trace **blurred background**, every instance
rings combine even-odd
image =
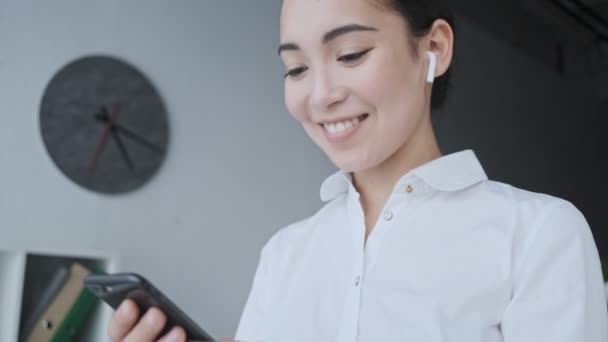
[[[318,195],[321,182],[335,169],[285,110],[282,91],[284,68],[277,54],[280,1],[212,0],[171,1],[129,0],[83,1],[0,0],[0,101],[3,121],[0,125],[0,308],[0,337],[14,341],[25,318],[22,299],[39,293],[24,281],[48,267],[48,262],[38,262],[41,255],[63,263],[66,257],[89,259],[91,267],[101,266],[110,271],[134,271],[145,275],[213,336],[233,336],[251,284],[261,247],[280,227],[313,214],[322,204]],[[570,200],[586,215],[601,255],[608,255],[608,215],[606,211],[606,176],[608,96],[608,0],[474,1],[453,1],[457,19],[453,86],[445,110],[434,113],[434,122],[444,154],[473,148],[491,179]],[[164,161],[151,180],[135,191],[110,195],[85,189],[65,176],[48,153],[41,131],[41,102],[50,81],[67,64],[79,58],[93,55],[114,56],[135,66],[154,86],[165,105],[169,137]],[[100,341],[104,340],[106,312],[92,322],[92,334]]]

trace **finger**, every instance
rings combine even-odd
[[[166,323],[166,317],[163,312],[156,308],[150,308],[126,337],[123,342],[136,342],[153,341],[157,340],[157,337],[164,327]]]
[[[123,301],[112,317],[107,332],[112,341],[122,341],[135,325],[139,318],[139,309],[135,303],[131,300],[128,299]]]
[[[184,330],[180,327],[174,327],[173,329],[159,340],[159,342],[186,342],[186,335]]]

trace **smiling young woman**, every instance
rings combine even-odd
[[[328,203],[313,216],[282,229],[263,248],[251,291],[235,337],[240,341],[291,342],[329,341],[520,342],[604,342],[608,340],[608,317],[598,254],[590,229],[581,213],[569,202],[489,180],[472,150],[442,156],[430,120],[432,110],[445,105],[454,43],[454,20],[442,0],[286,0],[282,1],[279,54],[286,68],[284,93],[287,109],[340,170],[321,185],[321,198]],[[143,336],[155,338],[164,323],[162,313],[152,309],[142,320],[127,301],[109,326],[114,340],[148,341]],[[183,332],[176,328],[176,341],[184,340]]]
[[[479,161],[470,149],[442,157],[431,123],[431,110],[445,105],[454,43],[454,21],[444,2],[435,0],[282,0],[279,54],[285,66],[285,100],[287,109],[340,171],[324,181],[320,194],[327,204],[314,216],[280,230],[264,247],[251,292],[239,325],[237,339],[245,341],[465,341],[469,342],[608,341],[608,315],[597,249],[587,223],[579,211],[567,201],[488,180]]]

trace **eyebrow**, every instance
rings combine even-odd
[[[326,44],[335,39],[339,37],[352,32],[371,31],[377,31],[377,29],[372,27],[355,24],[350,24],[335,28],[324,34],[322,41],[323,44]],[[296,51],[301,49],[299,45],[295,43],[290,42],[284,43],[279,46],[278,51],[279,56],[283,51]]]

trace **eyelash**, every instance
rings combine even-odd
[[[340,62],[347,63],[345,64],[353,63],[357,61],[373,49],[369,49],[356,53],[348,54],[341,56],[337,59]],[[300,75],[308,69],[307,67],[298,67],[288,71],[284,76],[285,78],[290,77],[296,77]]]
[[[284,77],[286,78],[289,77],[296,77],[308,69],[307,67],[298,67],[293,69],[292,69],[287,72]]]
[[[351,63],[355,62],[372,50],[373,49],[368,49],[360,52],[344,55],[338,58],[338,61],[346,63]]]

